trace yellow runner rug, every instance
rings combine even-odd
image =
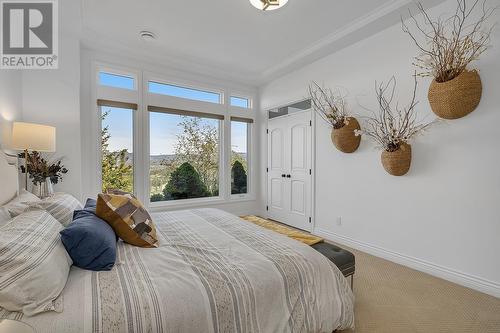
[[[276,222],[272,221],[257,216],[251,215],[246,216],[239,216],[243,219],[247,221],[255,224],[265,228],[279,233],[304,243],[308,245],[312,245],[325,241],[322,238],[282,225]]]

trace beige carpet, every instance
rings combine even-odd
[[[356,320],[356,330],[346,332],[366,333],[447,332],[453,333],[500,332],[500,299],[483,294],[405,267],[355,250],[351,250],[356,255],[356,273],[354,283],[354,290],[356,298],[355,312]]]

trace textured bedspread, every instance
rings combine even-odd
[[[344,277],[332,263],[307,245],[241,220],[235,216],[214,208],[152,214],[159,234],[159,248],[149,249],[135,247],[119,242],[117,263],[111,272],[89,272],[73,267],[63,294],[64,309],[62,313],[46,313],[32,317],[0,310],[0,317],[18,319],[31,325],[39,332],[206,332],[329,332],[353,326],[353,296]]]

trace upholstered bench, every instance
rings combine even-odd
[[[350,252],[335,245],[326,242],[323,242],[312,245],[313,248],[325,256],[336,265],[345,277],[351,277],[351,289],[353,286],[353,278],[355,271],[355,256]]]

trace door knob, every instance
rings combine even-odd
[[[285,176],[288,178],[291,178],[291,175],[289,174]]]
[[[286,174],[282,174],[281,177],[285,178],[286,176]]]

